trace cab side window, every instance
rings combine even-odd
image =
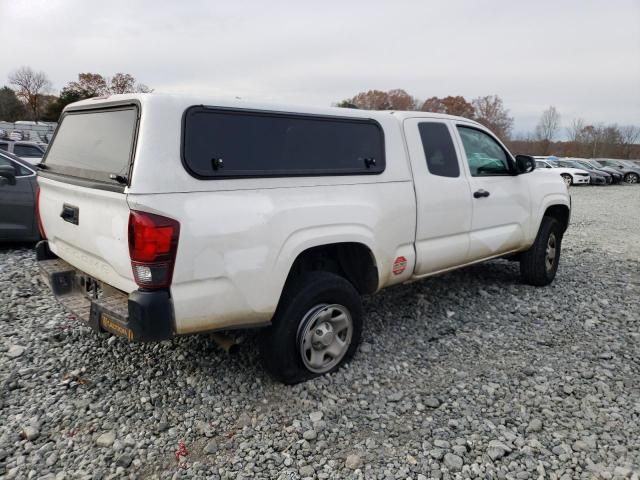
[[[464,147],[471,174],[473,176],[485,176],[508,175],[511,173],[510,161],[508,156],[504,149],[488,134],[480,130],[474,128],[462,126],[457,126]]]
[[[418,126],[428,169],[431,174],[446,177],[458,177],[460,172],[458,160],[450,133],[446,125],[442,123],[430,122],[419,123]]]

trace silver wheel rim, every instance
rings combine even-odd
[[[321,304],[310,309],[304,317],[298,330],[298,347],[303,363],[307,369],[315,373],[326,373],[339,364],[346,354],[350,346],[353,333],[353,323],[351,315],[346,307],[336,304]]]
[[[551,233],[549,236],[547,246],[546,248],[545,265],[547,271],[551,271],[555,265],[556,259],[556,254],[557,242],[555,234]]]
[[[628,183],[637,183],[638,181],[638,176],[634,174],[630,174],[629,177]]]
[[[564,181],[567,186],[571,186],[572,182],[572,180],[570,176],[568,175],[564,175],[563,177]]]

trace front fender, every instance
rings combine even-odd
[[[553,192],[555,193],[549,193],[543,196],[534,213],[532,220],[532,235],[528,244],[527,248],[531,246],[534,242],[538,232],[545,213],[550,207],[559,205],[567,207],[569,211],[569,219],[571,214],[571,199],[568,193]]]

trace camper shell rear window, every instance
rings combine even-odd
[[[185,168],[195,177],[205,179],[249,177],[267,177],[380,174],[385,168],[385,154],[383,128],[373,119],[341,117],[222,108],[218,107],[194,106],[185,111],[183,123],[182,148],[182,158]]]
[[[42,175],[54,174],[80,180],[99,188],[101,184],[113,186],[115,190],[123,189],[128,180],[135,144],[138,120],[138,108],[135,104],[101,109],[88,109],[67,111],[63,116],[50,146],[43,161],[44,169]]]

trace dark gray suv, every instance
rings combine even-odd
[[[27,162],[8,152],[0,151],[0,242],[13,241],[35,241],[40,239],[35,213],[35,207],[37,188],[35,168]]]

